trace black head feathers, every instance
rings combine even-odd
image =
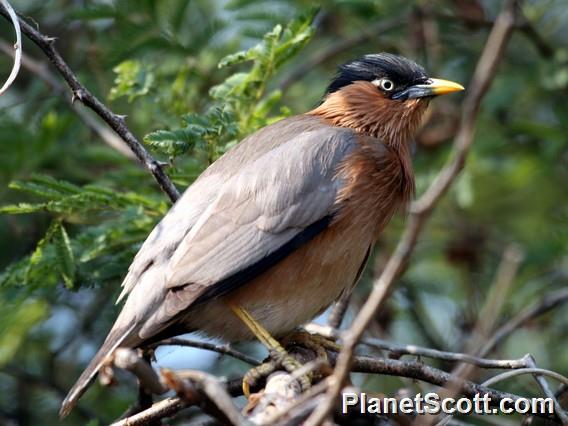
[[[332,93],[356,81],[372,81],[383,78],[387,78],[392,81],[397,88],[401,90],[413,84],[425,83],[428,79],[426,72],[421,66],[410,60],[403,57],[387,53],[380,53],[378,54],[369,54],[357,59],[344,64],[339,67],[338,73],[334,79],[329,85],[326,93]]]

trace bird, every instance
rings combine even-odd
[[[321,313],[356,284],[382,231],[396,212],[405,210],[413,196],[415,188],[411,156],[412,139],[431,100],[436,96],[464,90],[459,83],[429,77],[423,67],[404,57],[389,53],[366,54],[339,66],[318,106],[306,113],[282,119],[251,134],[209,166],[188,188],[147,237],[129,268],[117,304],[125,299],[122,309],[101,347],[62,402],[60,416],[67,416],[111,354],[119,347],[136,348],[183,333],[197,332],[229,342],[248,341],[256,337],[268,346]]]

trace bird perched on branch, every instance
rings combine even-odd
[[[261,129],[244,140],[205,170],[149,235],[129,268],[119,300],[126,298],[123,308],[102,346],[63,402],[60,413],[66,416],[93,380],[108,356],[119,347],[133,348],[186,332],[197,331],[232,342],[258,338],[271,349],[282,350],[275,337],[281,337],[325,310],[330,304],[354,286],[380,233],[396,211],[408,203],[415,190],[409,143],[431,98],[464,89],[460,84],[429,77],[421,66],[403,57],[382,53],[368,55],[343,65],[328,87],[321,104],[307,113],[285,119]]]

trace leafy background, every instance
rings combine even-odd
[[[161,161],[179,188],[185,188],[204,168],[251,131],[286,116],[314,108],[339,63],[365,53],[383,51],[401,53],[422,63],[432,74],[467,84],[500,3],[495,1],[409,1],[333,0],[321,3],[318,13],[312,1],[204,0],[119,0],[113,1],[21,0],[11,2],[18,11],[38,22],[43,32],[57,37],[57,46],[84,84],[118,113],[127,115],[127,123]],[[59,402],[105,335],[118,311],[114,303],[124,273],[144,238],[170,206],[147,172],[131,159],[108,146],[69,108],[69,90],[51,87],[26,68],[0,104],[0,424],[54,424]],[[516,30],[479,118],[476,140],[465,170],[438,208],[422,236],[411,264],[386,309],[378,315],[371,333],[396,341],[458,351],[466,345],[492,283],[500,257],[510,242],[522,247],[524,260],[499,318],[503,321],[551,291],[565,288],[568,278],[568,11],[564,0],[527,0],[522,10],[529,24]],[[532,352],[540,366],[568,375],[568,314],[562,306],[516,331],[492,356],[510,358]],[[419,194],[447,158],[459,118],[460,95],[436,100],[415,143],[414,158]],[[119,416],[134,398],[133,382],[125,375],[121,386],[108,390],[95,385],[66,424],[105,423]],[[228,376],[245,372],[246,365],[194,350],[184,351],[169,348],[158,351],[158,365],[205,369]],[[353,301],[352,313],[368,293],[370,284],[397,241],[405,222],[398,217],[385,233]],[[418,384],[394,378],[359,378],[362,388],[391,394],[403,387],[418,388]],[[539,394],[530,379],[517,379],[502,388],[525,395]],[[43,54],[25,39],[24,50],[34,60],[45,63]],[[0,41],[9,46],[13,39],[11,27],[0,25]],[[0,56],[0,71],[7,76],[11,65],[9,56]],[[485,425],[488,419],[467,419]],[[254,345],[245,345],[245,350],[259,351]]]

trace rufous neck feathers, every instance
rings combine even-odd
[[[428,102],[423,99],[413,99],[405,101],[392,100],[386,97],[371,83],[364,81],[358,81],[330,94],[325,98],[324,102],[307,114],[320,116],[335,126],[351,128],[358,132],[369,134],[380,139],[384,143],[399,149],[408,149],[407,144],[414,134],[421,122],[422,115],[426,110]]]

